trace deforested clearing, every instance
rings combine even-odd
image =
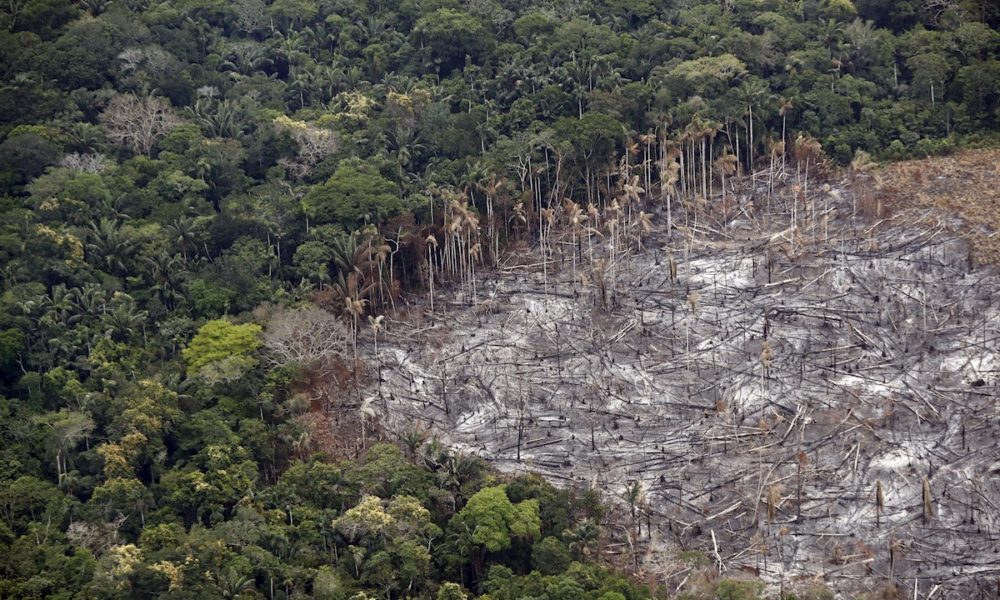
[[[889,585],[943,594],[982,589],[1000,573],[1000,468],[998,388],[1000,313],[996,300],[1000,278],[982,241],[995,239],[982,210],[994,209],[1000,182],[995,150],[891,166],[852,183],[818,186],[806,196],[790,184],[769,195],[766,181],[717,207],[689,207],[667,232],[664,208],[656,208],[649,236],[595,237],[590,246],[557,225],[544,247],[506,257],[498,267],[480,275],[474,297],[468,288],[441,290],[432,313],[391,322],[375,360],[383,376],[366,390],[392,430],[421,425],[465,452],[486,458],[504,470],[539,472],[557,485],[594,487],[642,516],[623,525],[628,543],[609,551],[627,565],[636,553],[640,571],[677,587],[689,572],[676,557],[685,550],[705,551],[722,573],[753,572],[776,589],[815,579],[847,594],[877,590]],[[923,172],[923,196],[910,195],[919,182],[904,176]],[[969,204],[952,211],[951,194],[960,194]],[[965,187],[971,167],[977,177]]]

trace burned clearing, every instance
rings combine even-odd
[[[422,425],[455,447],[483,457],[505,470],[536,472],[561,485],[592,486],[619,500],[624,515],[621,556],[676,588],[687,572],[673,557],[681,550],[702,550],[727,574],[749,569],[776,587],[816,579],[838,590],[857,594],[894,584],[918,596],[996,590],[1000,567],[1000,409],[997,404],[1000,321],[996,267],[977,265],[959,219],[928,206],[897,204],[891,217],[882,217],[882,201],[860,188],[792,187],[771,196],[761,184],[755,198],[725,198],[725,210],[649,208],[648,225],[640,232],[638,207],[619,206],[619,227],[598,227],[595,217],[587,234],[557,224],[569,210],[561,208],[542,250],[478,273],[476,283],[439,289],[433,313],[391,322],[377,342],[381,380],[368,388],[369,405],[391,431]]]

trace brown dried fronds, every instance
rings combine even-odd
[[[769,486],[766,499],[767,511],[767,517],[769,522],[773,523],[777,511],[780,507],[782,503],[782,490],[780,486],[776,484]]]
[[[762,349],[759,358],[761,365],[765,370],[769,370],[772,366],[775,355],[774,351],[769,342],[770,341],[765,340],[762,345]]]
[[[700,300],[700,295],[698,291],[691,291],[687,296],[686,300],[688,305],[691,312],[697,311]]]

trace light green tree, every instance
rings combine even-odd
[[[189,373],[204,376],[212,380],[230,380],[241,376],[256,365],[257,361],[252,355],[262,344],[260,337],[263,328],[254,323],[236,324],[227,319],[218,319],[206,322],[198,331],[187,348],[181,351]]]
[[[507,497],[505,485],[484,488],[472,496],[466,505],[452,520],[452,526],[469,534],[473,543],[490,552],[499,552],[509,548],[515,539],[529,540],[540,535],[540,521],[538,500],[534,499],[525,500],[515,505]]]
[[[452,582],[446,582],[440,587],[436,596],[437,600],[467,600],[468,596],[464,588],[459,584]]]
[[[381,176],[375,168],[359,161],[346,161],[337,168],[334,174],[326,183],[313,187],[303,199],[303,207],[307,215],[318,224],[329,223],[337,223],[349,230],[355,229],[367,223],[377,222],[384,218],[398,214],[403,210],[404,204],[394,183]]]

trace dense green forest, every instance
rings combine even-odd
[[[604,510],[595,492],[556,490],[535,477],[502,478],[476,459],[450,453],[416,429],[388,446],[358,389],[373,376],[358,347],[377,342],[382,320],[448,286],[475,294],[476,270],[496,263],[505,249],[544,241],[558,213],[577,232],[600,212],[650,198],[666,204],[710,201],[732,181],[772,174],[943,153],[958,147],[995,143],[1000,129],[1000,5],[990,0],[557,0],[541,2],[478,0],[10,0],[0,13],[0,598],[456,598],[638,600],[652,593],[596,562]],[[720,583],[720,596],[735,598],[752,590]]]

